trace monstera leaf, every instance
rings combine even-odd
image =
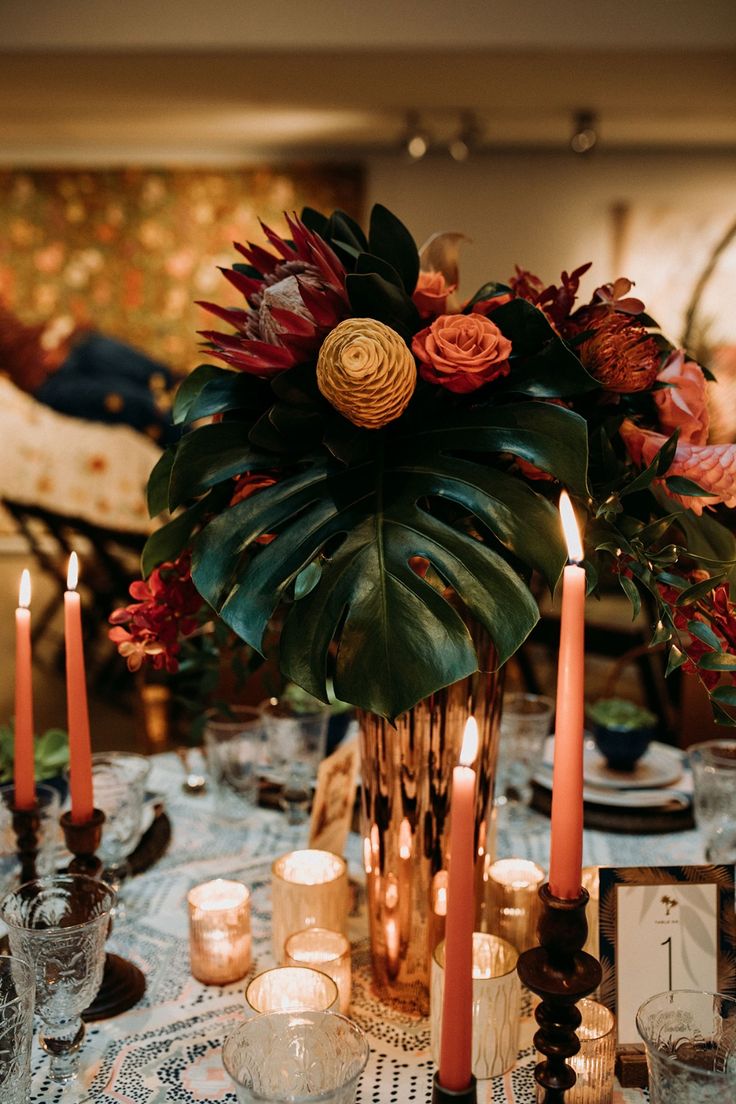
[[[445,409],[434,419],[425,412],[389,433],[361,434],[360,448],[337,459],[316,456],[305,470],[288,473],[274,486],[224,511],[206,526],[193,545],[193,578],[198,589],[233,630],[258,649],[269,621],[282,603],[287,610],[281,639],[281,666],[287,677],[325,701],[327,676],[332,673],[337,697],[392,719],[425,696],[477,669],[475,650],[461,615],[438,588],[411,568],[412,557],[422,557],[490,633],[502,664],[524,640],[538,619],[538,609],[519,571],[539,570],[553,587],[565,562],[557,512],[552,504],[519,479],[491,463],[495,454],[510,453],[553,473],[576,493],[586,493],[587,437],[585,421],[567,409],[543,403],[529,402],[501,406]],[[482,542],[472,527],[452,520],[467,516],[490,535]],[[222,465],[223,480],[232,474],[232,453]],[[210,456],[208,483],[216,479],[217,459]],[[268,461],[273,468],[287,462],[275,455]],[[177,484],[177,461],[173,463],[172,484]],[[270,543],[255,543],[270,533]]]

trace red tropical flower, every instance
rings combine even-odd
[[[285,216],[294,241],[286,241],[268,227],[262,226],[275,254],[253,243],[233,246],[259,274],[254,277],[236,269],[222,269],[224,275],[246,299],[249,308],[224,308],[209,302],[199,302],[201,306],[234,327],[236,333],[231,335],[201,330],[202,335],[215,346],[214,355],[234,367],[261,376],[270,376],[304,361],[319,348],[325,335],[351,312],[345,288],[346,270],[333,251],[321,237],[310,230],[295,216]]]
[[[660,350],[657,343],[644,327],[631,320],[628,315],[594,309],[575,316],[577,330],[590,334],[578,346],[577,351],[584,366],[602,385],[606,390],[619,393],[629,393],[650,389],[655,382],[661,361]]]

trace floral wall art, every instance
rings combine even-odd
[[[168,170],[138,169],[91,171],[0,171],[0,300],[28,323],[58,318],[88,325],[135,345],[179,371],[186,371],[200,361],[196,331],[206,325],[206,316],[194,302],[203,298],[226,305],[238,298],[216,268],[234,262],[233,241],[265,242],[258,219],[284,230],[282,211],[300,210],[305,204],[326,211],[339,206],[358,219],[362,214],[363,176],[361,168],[349,165],[298,165],[284,168],[261,167],[238,170]]]

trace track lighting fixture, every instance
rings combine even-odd
[[[597,119],[596,114],[589,110],[580,110],[574,113],[570,146],[573,152],[580,154],[588,154],[598,142]]]
[[[472,112],[463,112],[460,117],[460,125],[457,135],[449,142],[448,149],[451,157],[458,162],[465,162],[477,147],[480,129],[475,116]]]
[[[406,151],[411,159],[416,161],[422,159],[430,149],[430,138],[426,129],[421,126],[419,114],[413,111],[407,114],[405,131],[402,140],[402,146]]]

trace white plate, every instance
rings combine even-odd
[[[663,787],[648,789],[614,789],[584,784],[583,797],[585,803],[621,808],[639,809],[650,808],[688,808],[691,803],[689,779],[683,779],[683,787]],[[548,790],[552,790],[552,769],[546,764],[539,768],[534,777],[534,781]]]
[[[671,785],[679,780],[683,773],[682,757],[679,751],[667,745],[653,741],[646,752],[630,771],[618,771],[611,768],[595,746],[586,746],[584,754],[584,782],[600,787],[622,790],[658,788]]]

